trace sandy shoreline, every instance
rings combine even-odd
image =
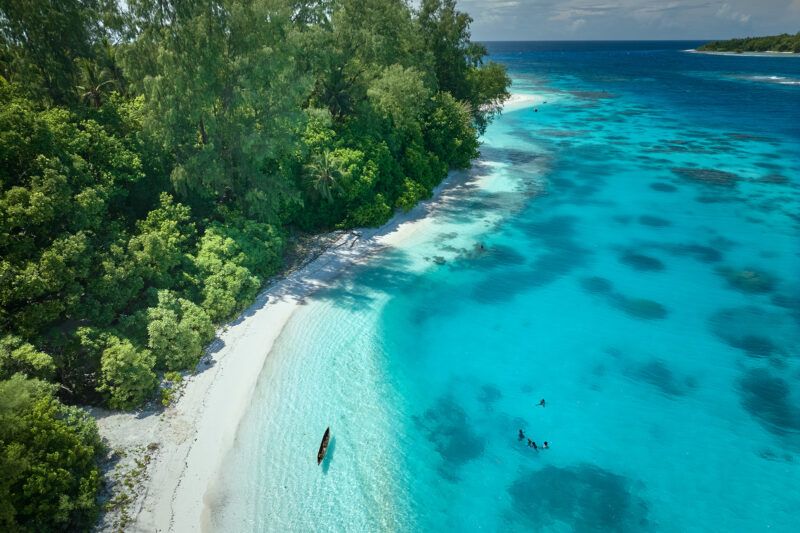
[[[754,57],[800,57],[800,53],[777,51],[765,51],[761,52],[749,51],[738,52],[724,51],[709,51],[693,49],[686,49],[685,52],[691,53],[713,55],[731,56]]]
[[[503,110],[505,112],[512,112],[526,107],[540,105],[545,102],[545,97],[538,95],[526,93],[512,93],[509,99],[504,103]]]
[[[457,200],[460,186],[474,185],[480,172],[453,172],[434,192],[433,198],[421,203],[408,213],[400,213],[384,226],[344,234],[318,258],[265,289],[253,304],[231,323],[221,328],[192,376],[188,376],[182,395],[175,404],[162,412],[116,413],[94,410],[102,436],[106,438],[113,449],[148,449],[148,467],[128,511],[134,522],[124,529],[134,531],[202,531],[205,508],[204,497],[234,440],[239,423],[247,408],[263,365],[281,331],[303,300],[360,261],[411,236],[421,228],[428,215],[444,203]],[[505,112],[543,101],[536,95],[514,94],[504,108]],[[100,530],[111,528],[109,519],[99,525]],[[483,165],[478,159],[474,167]]]

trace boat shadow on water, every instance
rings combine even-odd
[[[328,445],[326,454],[321,464],[322,468],[323,474],[327,475],[335,450],[336,444],[336,436],[331,436],[330,440]]]

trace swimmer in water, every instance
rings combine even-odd
[[[525,437],[525,436],[522,429],[520,429],[519,432],[519,440],[523,440]]]
[[[545,399],[542,399],[537,406],[540,406],[545,407]]]

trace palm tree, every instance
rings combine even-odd
[[[304,172],[313,190],[317,192],[320,196],[329,202],[333,202],[333,192],[342,193],[343,191],[339,181],[348,174],[340,169],[340,161],[327,149],[320,155],[316,155],[311,162],[304,166]]]
[[[81,59],[80,64],[81,79],[82,84],[77,86],[80,97],[88,102],[97,109],[102,105],[102,96],[105,88],[103,87],[115,83],[107,69],[99,69],[95,63],[87,59]]]
[[[116,53],[117,48],[104,36],[101,41],[100,46],[100,56],[102,65],[108,72],[110,77],[113,81],[117,91],[121,94],[125,94],[125,82],[122,70],[118,61]]]

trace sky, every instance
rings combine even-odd
[[[562,40],[689,39],[708,40],[787,33],[793,34],[800,31],[800,0],[733,0],[715,1],[693,0],[457,0],[458,9],[472,15],[472,39],[478,41],[505,40]]]

